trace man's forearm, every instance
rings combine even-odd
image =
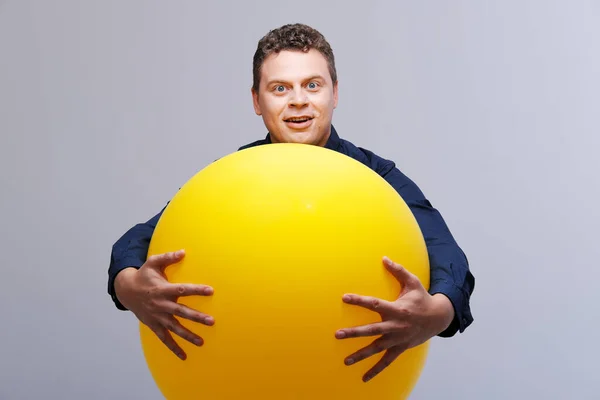
[[[119,302],[123,307],[123,308],[127,308],[123,303],[120,295],[123,291],[123,287],[126,287],[128,282],[129,282],[138,269],[137,267],[126,267],[117,273],[114,279],[114,294],[117,298]]]
[[[452,303],[449,298],[445,295],[441,293],[437,293],[432,296],[434,302],[437,316],[440,324],[437,330],[437,335],[447,330],[450,326],[455,317],[455,312]]]
[[[116,295],[115,290],[115,281],[117,276],[120,276],[122,271],[127,268],[138,268],[142,266],[146,260],[150,242],[156,225],[162,213],[162,211],[151,219],[144,223],[138,224],[131,228],[115,242],[112,248],[110,264],[108,270],[108,291],[116,307],[122,311],[127,309],[121,304]]]

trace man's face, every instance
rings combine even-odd
[[[319,51],[312,49],[306,53],[298,51],[282,51],[277,54],[272,54],[265,59],[262,66],[259,92],[252,91],[254,108],[257,115],[261,115],[274,143],[290,142],[325,146],[330,135],[333,110],[337,107],[338,97],[337,82],[332,82],[326,59]]]

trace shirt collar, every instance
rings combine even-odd
[[[338,134],[333,125],[331,125],[331,130],[330,135],[325,146],[324,147],[329,149],[332,150],[338,150],[339,147],[341,142],[340,138]],[[264,141],[264,144],[272,144],[270,134],[267,134],[267,135]]]

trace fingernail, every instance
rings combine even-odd
[[[214,290],[212,287],[207,287],[205,288],[204,289],[204,293],[208,295],[213,294]]]
[[[214,321],[215,320],[211,317],[206,317],[204,320],[206,324],[212,324]]]
[[[348,365],[352,365],[354,362],[355,361],[351,358],[349,358],[345,360],[345,364]]]
[[[344,295],[342,299],[347,302],[348,300],[349,302],[351,298],[352,297],[348,295]]]
[[[185,359],[185,355],[182,353],[178,353],[177,356],[182,360],[184,360]]]
[[[336,338],[341,339],[346,337],[346,336],[345,332],[341,331],[337,331],[339,332],[336,332]]]
[[[372,376],[370,375],[368,375],[364,377],[363,381],[366,382],[367,382],[372,379]]]
[[[386,256],[384,258],[384,263],[388,265],[392,265],[392,261]]]
[[[201,339],[197,338],[198,339],[194,339],[194,344],[198,345],[196,346],[200,346],[204,343],[203,342]]]

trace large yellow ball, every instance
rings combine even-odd
[[[363,384],[361,377],[381,357],[382,353],[351,366],[344,365],[344,358],[376,338],[335,339],[335,330],[382,320],[379,314],[341,302],[344,293],[354,293],[396,300],[401,286],[382,264],[382,256],[388,256],[418,276],[425,287],[429,288],[429,265],[426,247],[418,225],[410,210],[395,190],[375,172],[352,158],[322,147],[297,144],[271,144],[235,152],[206,167],[184,185],[166,208],[156,228],[149,249],[149,255],[185,249],[185,260],[166,269],[169,282],[187,282],[211,285],[215,289],[212,297],[183,297],[178,301],[215,317],[215,325],[210,327],[185,320],[180,322],[206,339],[203,347],[197,347],[174,335],[189,357],[184,362],[173,355],[145,325],[140,326],[143,351],[155,382],[167,399],[259,399],[263,400],[312,399],[360,399],[395,400],[407,398],[418,379],[426,358],[428,343],[407,351],[373,380]]]

